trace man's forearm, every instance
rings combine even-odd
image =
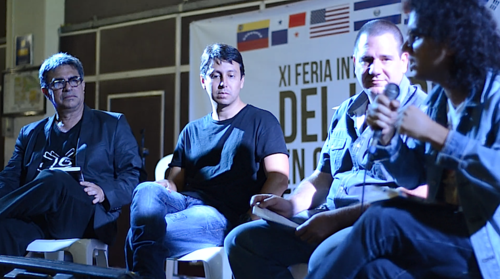
[[[265,194],[273,194],[278,196],[282,196],[285,190],[287,189],[288,185],[288,177],[285,175],[281,173],[277,172],[268,172],[266,181],[263,186],[260,193]]]
[[[324,173],[316,170],[313,174],[302,181],[299,185],[294,191],[290,199],[294,207],[294,215],[302,211],[307,209],[314,208],[324,203],[329,192],[331,184],[333,180],[332,176],[328,173]]]
[[[311,182],[307,180],[303,180],[295,190],[290,198],[293,206],[293,215],[305,210],[311,208],[313,204],[313,200],[317,190]]]
[[[364,211],[366,211],[370,204],[363,204],[363,206],[360,205],[362,204],[356,204],[354,205],[348,206],[341,208],[336,209],[337,213],[338,214],[342,216],[341,218],[337,218],[340,227],[343,228],[349,227],[353,225],[357,221]]]

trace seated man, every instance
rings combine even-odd
[[[310,274],[309,278],[500,278],[500,173],[498,169],[500,158],[500,54],[500,38],[495,20],[482,0],[413,0],[405,3],[405,9],[410,12],[408,26],[408,38],[402,49],[410,54],[411,67],[419,78],[433,81],[440,85],[428,96],[426,113],[412,105],[401,111],[399,102],[391,101],[380,95],[366,117],[370,126],[383,129],[381,144],[389,144],[377,148],[376,158],[380,158],[387,170],[403,185],[414,185],[427,182],[429,186],[429,194],[425,203],[399,198],[378,203],[372,205],[354,227],[349,237]],[[398,132],[408,136],[416,145],[403,143],[395,134],[396,126]]]
[[[24,256],[28,244],[36,239],[97,238],[108,244],[113,242],[116,232],[116,222],[122,206],[130,203],[133,189],[138,182],[141,162],[136,141],[123,114],[105,112],[91,109],[84,104],[85,88],[83,67],[78,59],[68,54],[60,53],[47,58],[40,68],[39,75],[42,92],[54,106],[56,115],[30,124],[22,128],[16,143],[13,155],[0,175],[0,254]],[[74,178],[68,173],[55,168],[80,167],[81,173]]]
[[[207,47],[201,58],[200,77],[202,85],[212,102],[212,113],[187,125],[181,133],[174,153],[167,180],[142,183],[135,189],[131,210],[131,227],[126,242],[127,268],[144,277],[165,278],[163,261],[168,257],[178,257],[202,248],[222,245],[224,238],[231,228],[250,219],[249,210],[250,196],[259,193],[282,195],[287,188],[289,167],[287,150],[280,124],[270,112],[243,103],[239,95],[245,80],[244,66],[241,54],[236,48],[223,44],[215,44]]]
[[[300,183],[297,189],[286,199],[270,195],[258,195],[252,198],[252,204],[259,203],[259,207],[266,207],[286,217],[291,217],[306,209],[314,209],[326,201],[326,208],[311,217],[296,229],[291,229],[261,220],[245,224],[232,231],[226,239],[225,246],[235,279],[252,278],[293,278],[287,267],[299,263],[309,263],[310,267],[321,264],[325,255],[335,248],[348,232],[365,207],[360,204],[362,193],[366,189],[365,198],[376,193],[374,187],[385,186],[398,187],[379,162],[368,168],[367,153],[368,144],[373,135],[373,131],[365,128],[365,112],[368,105],[378,95],[383,93],[386,85],[390,83],[399,84],[401,91],[398,99],[405,105],[419,105],[425,99],[425,93],[410,84],[409,80],[404,75],[407,70],[408,54],[401,51],[403,40],[400,30],[393,23],[383,20],[375,20],[364,25],[358,34],[354,46],[353,56],[356,76],[363,89],[361,93],[343,102],[333,116],[328,136],[322,150],[318,166],[314,173]]]

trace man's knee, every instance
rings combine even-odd
[[[401,214],[406,213],[397,207],[393,206],[392,203],[386,202],[381,203],[372,205],[368,209],[362,216],[361,220],[365,226],[377,228],[384,228],[386,229],[393,226],[397,228],[397,224],[401,221]]]
[[[157,183],[153,182],[144,182],[137,185],[138,186],[134,189],[133,196],[133,201],[139,201],[142,199],[149,199],[153,197],[157,196],[165,191],[164,187],[161,185]]]
[[[252,243],[253,243],[253,239],[262,233],[258,232],[262,230],[262,221],[255,221],[246,223],[236,227],[226,236],[225,240],[224,247],[226,247],[226,252],[230,253],[233,249],[237,249],[242,247],[246,247]]]
[[[268,239],[273,239],[273,228],[270,227],[267,222],[262,220],[259,220],[246,223],[239,226],[234,229],[227,235],[225,239],[224,246],[226,250],[226,253],[230,256],[243,250],[246,250],[252,253],[250,254],[259,253],[265,253],[265,249],[258,248],[263,245],[268,246],[263,243],[269,244]],[[281,231],[277,233],[281,233]]]
[[[164,187],[156,183],[152,182],[145,182],[138,185],[134,191],[133,199],[131,206],[131,223],[134,225],[146,225],[152,222],[160,222],[164,223],[165,211],[164,209],[165,205],[161,201],[161,197],[165,195],[165,191]]]
[[[66,189],[68,188],[68,185],[79,185],[79,183],[74,183],[77,181],[67,173],[63,171],[59,170],[54,170],[46,169],[42,170],[34,180],[41,183],[36,183],[37,187],[44,187],[51,190],[48,192],[52,192],[58,188],[58,187]]]

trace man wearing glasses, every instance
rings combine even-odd
[[[40,68],[39,75],[42,92],[53,105],[56,111],[55,115],[25,126],[21,130],[16,143],[13,155],[0,175],[0,254],[24,256],[28,244],[36,239],[97,238],[110,245],[116,233],[116,221],[122,206],[130,203],[133,189],[138,183],[141,164],[137,143],[123,114],[105,112],[91,109],[84,104],[85,88],[83,67],[78,59],[68,54],[58,53],[47,59]],[[76,170],[77,175],[70,175]]]

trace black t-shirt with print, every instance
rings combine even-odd
[[[56,124],[56,122],[54,121],[46,147],[44,153],[42,162],[38,170],[41,171],[41,170],[56,167],[60,168],[63,167],[75,167],[75,158],[78,140],[80,132],[81,120],[74,126],[69,131],[65,132],[60,131]]]

